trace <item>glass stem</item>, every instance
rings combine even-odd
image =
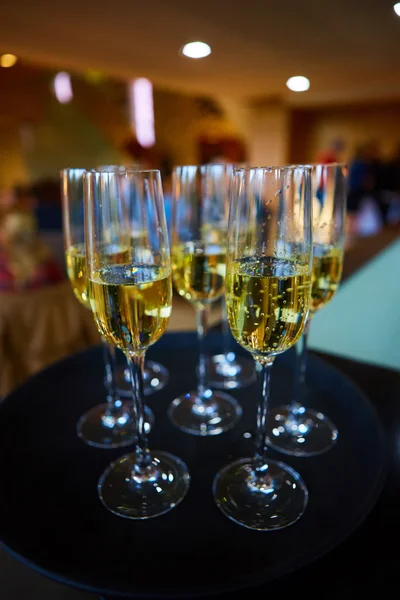
[[[136,430],[136,442],[137,470],[144,470],[150,463],[150,454],[147,437],[145,431],[145,422],[143,384],[144,364],[145,356],[143,352],[142,354],[127,354],[127,361],[129,366],[132,385],[134,411]]]
[[[205,338],[207,331],[207,309],[203,307],[196,309],[197,332],[199,347],[198,377],[197,396],[201,401],[207,401],[206,397],[206,391],[209,390],[207,359],[205,351]]]
[[[308,336],[310,328],[311,320],[312,319],[308,318],[302,336],[295,346],[296,350],[295,378],[292,399],[289,410],[289,418],[296,418],[299,408],[301,408],[306,394],[306,373],[308,349]]]
[[[255,458],[257,463],[264,466],[267,447],[266,443],[267,433],[267,422],[270,388],[270,377],[274,358],[271,358],[262,362],[261,361],[257,362],[257,370],[261,389],[260,400],[257,409],[257,428],[255,442],[256,447],[255,452]]]
[[[227,309],[225,297],[223,297],[222,302],[222,320],[221,325],[223,340],[223,353],[225,357],[228,362],[233,362],[235,359],[235,354],[230,350],[231,346],[231,334],[227,316]]]
[[[111,413],[120,412],[122,405],[115,377],[115,372],[117,363],[116,360],[116,352],[115,347],[109,344],[102,338],[103,356],[105,367],[105,372],[104,383],[107,395],[106,398],[108,406],[107,410]]]

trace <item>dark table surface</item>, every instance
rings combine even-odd
[[[400,556],[396,543],[398,531],[400,532],[400,456],[399,452],[400,426],[399,394],[400,390],[400,373],[355,362],[323,355],[324,359],[329,361],[356,382],[371,399],[385,428],[390,454],[387,479],[380,498],[371,513],[358,529],[336,548],[312,564],[265,586],[258,587],[245,592],[231,593],[222,597],[236,598],[253,597],[259,594],[276,594],[284,592],[292,593],[301,598],[352,598],[355,594],[388,592],[397,587],[397,566]],[[42,581],[37,575],[33,576],[26,566],[15,564],[10,557],[0,558],[0,587],[10,585],[10,594],[1,595],[9,600],[25,596],[14,595],[13,590],[21,588],[26,581],[33,581],[34,585],[28,589],[36,592],[31,596],[42,600],[46,598],[72,600],[82,599],[82,592],[60,587],[56,584]],[[14,585],[7,584],[7,578],[1,570],[7,568],[9,577],[14,577]],[[223,567],[229,569],[229,563]]]
[[[339,369],[359,385],[375,406],[386,433],[389,452],[387,478],[379,500],[370,514],[357,530],[344,542],[326,555],[310,565],[265,586],[259,586],[250,590],[218,596],[218,598],[238,598],[275,597],[278,593],[290,597],[313,599],[350,599],[377,594],[384,595],[398,589],[398,569],[400,561],[400,550],[397,542],[400,535],[400,372],[373,366],[320,353],[316,353]]]
[[[397,542],[400,530],[400,373],[398,372],[336,357],[319,354],[338,368],[360,386],[373,403],[384,426],[389,450],[389,461],[387,477],[382,493],[375,507],[360,527],[342,544],[315,563],[279,581],[268,587],[268,594],[283,588],[289,593],[295,594],[297,589],[301,586],[300,597],[324,599],[361,597],[364,595],[388,593],[398,587],[398,566],[400,559],[400,552]]]
[[[293,594],[295,598],[320,599],[340,598],[344,599],[376,594],[385,595],[398,590],[398,565],[400,561],[400,551],[397,543],[400,528],[400,372],[326,355],[320,355],[357,383],[373,403],[385,429],[389,451],[389,460],[387,478],[380,498],[371,513],[356,531],[335,549],[312,564],[290,575],[264,586],[236,594],[229,594],[229,598],[254,598],[261,595]],[[2,551],[0,557],[0,595],[7,600],[31,597],[40,600],[79,600],[95,597],[46,580]],[[389,230],[373,239],[363,242],[346,254],[344,277],[348,277],[397,237],[399,231]]]

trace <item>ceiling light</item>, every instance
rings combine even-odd
[[[145,78],[139,78],[129,83],[128,86],[130,117],[133,131],[135,132],[138,143],[144,148],[149,148],[155,145],[154,113],[153,96],[153,87],[151,81]]]
[[[15,55],[11,54],[2,54],[0,58],[0,63],[1,67],[8,68],[9,68],[15,65],[17,61],[17,57]]]
[[[400,2],[399,2],[395,4],[394,3],[393,8],[394,10],[397,15],[400,16]]]
[[[303,76],[294,76],[290,78],[289,78],[286,83],[287,87],[292,91],[297,92],[303,92],[308,90],[310,86],[310,82],[309,79]]]
[[[66,104],[70,102],[73,97],[73,93],[70,75],[65,72],[58,72],[54,78],[53,85],[55,95],[58,101],[62,104]]]
[[[182,49],[182,54],[190,58],[196,59],[203,58],[211,54],[211,47],[207,44],[203,42],[199,41],[194,41],[196,42],[191,42],[184,45]]]

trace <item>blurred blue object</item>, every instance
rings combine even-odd
[[[398,308],[398,299],[400,295],[400,279],[397,274],[400,257],[400,240],[397,240],[345,281],[331,302],[313,318],[313,324],[310,334],[310,347],[316,350],[388,368],[400,370],[400,318]]]
[[[169,235],[170,237],[172,218],[172,195],[170,194],[164,194],[164,202],[166,219]]]
[[[38,221],[40,231],[62,231],[62,217],[61,206],[44,205],[40,205],[35,208],[35,214]]]

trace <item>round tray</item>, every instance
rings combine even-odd
[[[197,352],[194,334],[168,334],[148,355],[170,369],[170,386],[148,399],[157,420],[150,438],[151,447],[168,450],[186,460],[192,475],[191,489],[182,504],[167,515],[144,522],[134,522],[114,516],[103,507],[97,496],[97,481],[108,463],[125,452],[120,450],[100,450],[85,445],[77,438],[75,430],[78,419],[86,410],[103,400],[101,349],[97,348],[71,357],[38,374],[0,404],[0,539],[17,558],[55,580],[100,594],[118,596],[177,597],[209,595],[263,583],[301,567],[330,550],[352,532],[368,514],[377,499],[383,484],[386,455],[380,424],[370,403],[354,385],[338,371],[312,355],[309,362],[309,381],[314,392],[310,401],[334,421],[340,431],[338,442],[330,452],[315,458],[297,459],[270,452],[271,456],[285,461],[301,473],[309,490],[309,504],[303,517],[295,525],[280,531],[263,533],[248,530],[227,520],[214,505],[211,490],[213,478],[220,467],[234,459],[252,455],[252,441],[242,435],[255,429],[255,386],[232,392],[244,407],[244,416],[235,430],[213,438],[192,437],[173,428],[166,417],[166,409],[174,397],[194,387]],[[290,397],[292,377],[292,352],[278,358],[273,372],[272,405],[284,402]],[[210,351],[220,352],[220,337],[211,337]]]

